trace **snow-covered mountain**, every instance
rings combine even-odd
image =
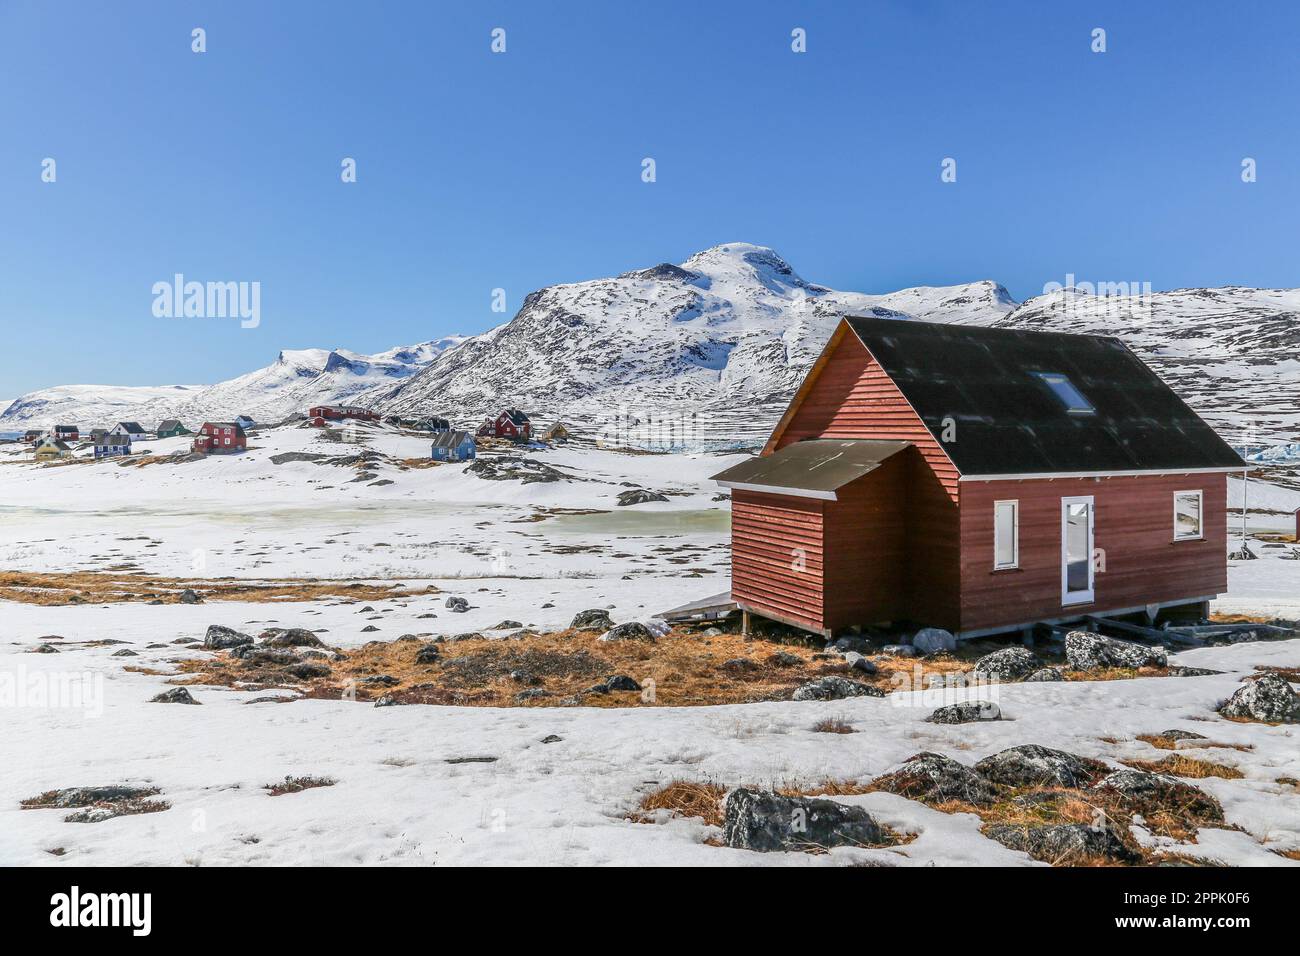
[[[163,419],[176,417],[192,427],[203,420],[222,420],[244,413],[259,421],[277,421],[321,403],[359,402],[369,393],[391,390],[395,383],[418,372],[442,352],[461,343],[463,337],[455,336],[367,356],[341,349],[285,350],[271,365],[227,381],[207,386],[124,387],[88,385],[61,386],[32,392],[11,402],[0,416],[0,430],[9,431],[29,427],[48,427],[58,423],[76,423],[85,428],[110,425],[120,420],[136,420],[151,428]]]
[[[1089,294],[1068,288],[1033,298],[988,324],[1010,327],[1115,335],[1122,339],[1232,444],[1257,448],[1293,439],[1300,430],[1300,290],[1223,287],[1113,296]]]
[[[512,321],[463,343],[377,399],[379,407],[408,415],[442,409],[469,420],[512,404],[544,419],[561,418],[636,444],[663,447],[751,443],[767,433],[841,316],[848,313],[948,321],[992,321],[1008,313],[1016,304],[1000,285],[988,281],[943,288],[915,288],[880,296],[836,291],[804,280],[772,249],[745,243],[728,243],[698,253],[679,265],[666,263],[611,278],[547,287],[530,294]]]

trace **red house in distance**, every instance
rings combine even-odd
[[[204,454],[218,454],[233,453],[245,450],[247,446],[247,437],[242,427],[234,422],[205,422],[197,432],[192,442],[192,451]]]
[[[713,477],[732,492],[733,599],[744,611],[829,636],[844,627],[900,621],[945,628],[962,638],[1079,619],[1085,615],[1154,614],[1167,607],[1205,604],[1226,589],[1226,473],[1246,468],[1240,457],[1117,338],[850,317],[842,320],[760,454]]]
[[[339,421],[347,419],[366,421],[377,421],[381,418],[378,413],[371,410],[355,406],[344,406],[322,405],[313,407],[308,410],[307,417],[310,423],[317,427],[322,427],[327,421]]]
[[[531,422],[528,416],[520,410],[513,408],[508,408],[499,413],[496,417],[485,421],[477,430],[477,435],[481,437],[498,437],[522,440],[527,440],[531,438]]]

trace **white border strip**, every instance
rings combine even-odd
[[[962,475],[957,479],[961,482],[984,481],[1064,479],[1099,477],[1121,477],[1134,476],[1236,473],[1252,467],[1244,463],[1241,467],[1230,467],[1117,471],[1094,471],[1010,474],[978,474]]]
[[[719,486],[731,489],[783,495],[824,500],[838,500],[835,491],[820,491],[738,482],[717,480]]]

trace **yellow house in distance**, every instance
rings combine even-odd
[[[37,442],[34,452],[35,460],[44,461],[67,458],[71,457],[72,453],[70,446],[63,441],[46,436]]]

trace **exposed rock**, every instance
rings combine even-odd
[[[877,667],[872,661],[860,653],[854,651],[850,651],[844,654],[844,659],[851,669],[865,674],[872,675],[877,674]]]
[[[545,483],[568,479],[572,476],[541,462],[521,456],[504,455],[493,457],[479,457],[463,470],[485,480],[501,481],[508,480],[519,480],[524,484],[541,482]]]
[[[1204,735],[1189,731],[1178,729],[1170,729],[1159,733],[1154,736],[1167,740],[1179,741],[1186,740],[1200,740],[1209,739]]]
[[[514,701],[518,703],[523,703],[529,701],[553,696],[552,693],[541,688],[531,688],[521,691],[513,696]]]
[[[882,647],[882,652],[888,656],[905,657],[914,657],[918,654],[916,648],[910,645],[904,644],[889,644]]]
[[[623,675],[614,675],[588,689],[584,693],[606,694],[614,691],[638,691],[642,689],[640,684],[629,676]]]
[[[956,637],[945,629],[927,627],[920,630],[913,636],[911,644],[919,653],[926,654],[955,650],[957,645]]]
[[[985,679],[1004,682],[1019,680],[1040,669],[1040,661],[1026,648],[1013,646],[996,651],[979,658],[974,665],[974,674]]]
[[[1196,786],[1168,775],[1128,768],[1112,772],[1093,789],[1112,793],[1129,809],[1148,817],[1163,811],[1172,812],[1196,822],[1222,822],[1224,818],[1222,807],[1216,799]]]
[[[778,667],[791,667],[803,665],[803,659],[797,655],[783,651],[778,651],[767,657],[767,662],[772,665]]]
[[[509,620],[505,620],[492,627],[491,630],[508,630],[521,628],[525,625],[517,621]]]
[[[59,649],[47,643],[42,643],[28,650],[28,653],[49,654],[53,654],[60,653]]]
[[[245,645],[250,645],[255,641],[252,636],[244,634],[226,626],[213,624],[208,626],[203,643],[204,647],[212,650],[227,649]]]
[[[1045,667],[1035,671],[1024,678],[1024,682],[1055,682],[1064,681],[1065,679],[1059,668],[1051,667]]]
[[[378,674],[363,678],[358,682],[363,685],[382,686],[393,686],[401,682],[398,679],[386,674]]]
[[[1141,856],[1123,841],[1118,833],[1111,827],[1096,827],[1086,824],[1076,823],[1028,827],[1005,825],[992,826],[983,831],[985,836],[1011,849],[1025,852],[1034,859],[1056,865],[1077,865],[1091,858],[1100,857],[1116,862],[1137,863]]]
[[[842,677],[832,675],[819,678],[799,686],[793,693],[791,699],[797,701],[820,700],[835,700],[862,696],[885,697],[884,692],[874,686]]]
[[[418,665],[426,665],[439,663],[441,657],[439,649],[436,644],[429,643],[422,646],[418,651],[415,657],[415,663]]]
[[[300,680],[307,680],[328,677],[332,672],[329,666],[321,663],[305,661],[285,667],[285,674]]]
[[[871,642],[864,637],[856,635],[842,635],[827,644],[826,650],[840,653],[853,652],[864,654],[871,650]]]
[[[550,734],[540,740],[541,744],[548,744],[557,742],[561,742],[563,738],[554,734]]]
[[[654,502],[664,502],[668,500],[664,495],[639,488],[619,493],[617,503],[620,507]]]
[[[231,656],[244,661],[248,666],[281,665],[289,665],[297,662],[298,658],[291,650],[264,646],[242,645],[231,650]]]
[[[885,844],[888,833],[862,808],[817,798],[783,797],[770,792],[741,788],[729,792],[724,799],[723,839],[727,846],[761,852],[820,849],[842,846],[868,846]]]
[[[995,787],[973,769],[946,756],[931,752],[922,752],[911,757],[898,769],[875,780],[873,785],[882,790],[927,803],[939,803],[955,800],[979,806],[990,806],[999,799]]]
[[[374,625],[367,625],[361,629],[362,633],[370,633],[377,632],[381,629]]]
[[[1124,641],[1085,631],[1070,631],[1065,640],[1066,657],[1071,667],[1080,670],[1092,670],[1106,668],[1139,668],[1144,666],[1163,667],[1167,665],[1167,654],[1164,648],[1150,646]]]
[[[1033,744],[1028,744],[1010,748],[991,755],[976,763],[975,770],[994,783],[1012,787],[1056,786],[1077,789],[1088,785],[1109,771],[1108,766],[1097,760]]]
[[[759,670],[761,666],[758,662],[748,658],[735,658],[724,661],[718,668],[734,675],[740,675],[752,673]]]
[[[588,631],[606,631],[613,627],[613,622],[606,610],[602,609],[590,609],[581,611],[574,617],[570,627],[574,629]]]
[[[195,604],[202,603],[203,599],[195,590],[186,588],[182,591],[178,599],[180,604]]]
[[[264,630],[259,636],[267,647],[320,647],[324,646],[323,642],[311,631],[304,628],[284,628],[275,627]]]
[[[958,703],[937,708],[927,719],[930,723],[957,724],[980,721],[1001,720],[1001,711],[997,704],[990,701],[971,701]]]
[[[468,612],[469,608],[469,604],[468,600],[462,597],[454,596],[446,598],[445,606],[448,610],[458,613]]]
[[[616,626],[610,629],[599,638],[600,641],[621,641],[626,640],[649,641],[653,642],[656,638],[654,633],[644,624],[637,622],[628,622]]]
[[[1269,723],[1300,723],[1300,699],[1285,679],[1278,674],[1269,672],[1249,679],[1219,706],[1219,713],[1225,717],[1240,718]]]
[[[1185,666],[1172,666],[1168,668],[1168,676],[1179,677],[1191,677],[1212,676],[1224,673],[1223,671],[1197,667]]]
[[[124,648],[116,651],[109,656],[116,657],[135,657],[139,654],[129,649]]]
[[[157,695],[152,698],[150,702],[185,704],[196,705],[200,703],[192,697],[187,689],[182,686]]]

